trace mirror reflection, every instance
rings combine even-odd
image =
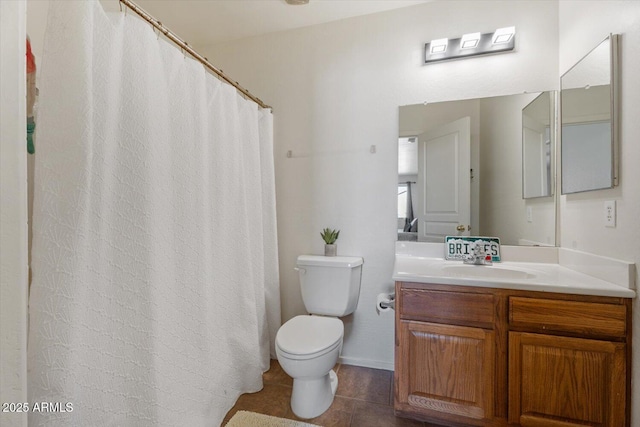
[[[561,77],[561,123],[562,193],[564,194],[610,188],[616,185],[616,148],[614,122],[612,79],[615,62],[612,57],[612,53],[617,51],[617,38],[615,35],[606,39],[566,73]]]
[[[551,143],[553,136],[551,124],[555,115],[550,92],[543,92],[522,110],[522,135],[523,199],[552,196],[552,160]]]
[[[555,200],[551,196],[523,199],[522,136],[522,113],[524,108],[538,97],[540,93],[514,95],[404,106],[400,107],[398,157],[398,240],[442,242],[445,235],[478,235],[498,237],[504,245],[555,245]],[[551,141],[550,153],[554,153]]]

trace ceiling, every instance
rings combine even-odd
[[[425,3],[432,0],[312,0],[306,5],[289,5],[283,0],[132,0],[190,45],[203,46],[249,37],[308,26]]]

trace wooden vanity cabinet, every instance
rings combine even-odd
[[[631,343],[631,299],[584,296],[498,289],[396,282],[396,339],[394,408],[397,415],[414,418],[448,426],[545,426],[553,427],[590,426],[615,427],[629,425],[630,408],[629,391],[630,383],[629,366]]]

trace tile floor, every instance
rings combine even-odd
[[[411,427],[415,426],[426,427],[433,425],[413,420],[395,417],[393,410],[393,371],[374,369],[345,365],[337,365],[334,369],[338,376],[338,388],[332,405],[322,416],[304,421],[324,427]],[[276,360],[272,360],[270,370],[263,375],[264,387],[259,393],[241,395],[234,407],[228,412],[223,425],[239,410],[251,411],[283,418],[299,420],[293,413],[290,407],[290,400],[292,389],[292,380],[281,368]]]

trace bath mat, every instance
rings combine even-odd
[[[226,427],[321,427],[316,425],[293,420],[280,418],[247,411],[237,411],[226,425]]]

